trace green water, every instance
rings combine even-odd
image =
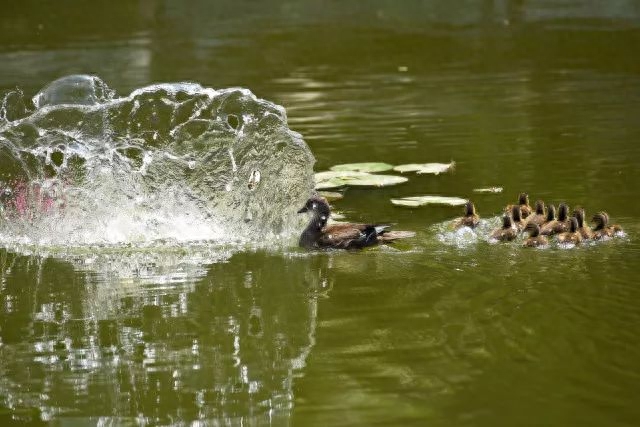
[[[407,184],[383,189],[350,189],[333,205],[351,220],[390,221],[417,234],[416,238],[393,249],[308,254],[288,245],[219,254],[219,262],[183,263],[180,257],[196,248],[158,250],[152,263],[138,251],[70,254],[17,254],[0,248],[0,425],[186,425],[201,419],[204,425],[395,425],[468,426],[527,425],[631,426],[640,424],[640,303],[637,187],[640,183],[640,9],[636,2],[509,1],[421,2],[235,2],[227,4],[143,0],[105,5],[25,2],[3,6],[0,18],[0,91],[19,87],[30,95],[55,78],[72,73],[95,73],[121,93],[154,82],[188,80],[214,87],[242,86],[287,108],[290,127],[303,135],[317,159],[316,171],[338,163],[365,161],[398,163],[456,161],[455,173],[436,176],[411,176]],[[493,217],[522,190],[549,203],[585,206],[588,215],[603,209],[627,231],[627,238],[575,249],[525,250],[516,244],[494,245],[481,241],[459,246],[439,237],[441,223],[461,214],[460,208],[430,207],[412,210],[391,206],[391,197],[430,194],[473,198],[482,217]],[[504,186],[502,194],[476,195],[472,188]]]

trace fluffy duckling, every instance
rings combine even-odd
[[[578,223],[578,230],[583,240],[588,240],[593,239],[594,234],[592,230],[584,224],[585,212],[584,208],[576,208],[573,213],[573,215],[576,219]]]
[[[596,227],[593,229],[594,239],[598,240],[609,237],[613,237],[617,232],[621,232],[622,228],[617,224],[613,225],[609,225],[609,215],[605,212],[599,212],[593,216],[592,221],[596,223]]]
[[[511,215],[514,227],[515,226],[517,230],[518,231],[522,231],[525,227],[526,225],[521,216],[521,211],[520,206],[516,205],[513,205],[511,211]]]
[[[546,217],[544,223],[540,226],[541,230],[545,226],[556,219],[556,209],[554,205],[548,205],[547,210]]]
[[[570,217],[569,222],[570,226],[569,231],[563,232],[557,235],[558,242],[567,244],[570,243],[577,245],[582,241],[582,236],[578,229],[579,227],[578,221],[576,217]]]
[[[541,230],[541,235],[551,235],[560,233],[568,231],[569,229],[568,213],[569,207],[564,203],[560,203],[558,211],[558,218],[545,224]]]
[[[520,193],[518,200],[518,205],[508,205],[505,209],[506,213],[512,212],[513,206],[519,206],[522,219],[526,218],[532,213],[532,209],[529,205],[528,193]]]
[[[498,228],[492,231],[490,235],[490,239],[501,241],[510,241],[514,240],[517,236],[517,230],[513,223],[510,215],[506,214],[503,217],[503,223],[501,228]]]
[[[474,204],[469,200],[465,205],[465,214],[463,217],[459,218],[455,221],[453,226],[457,229],[463,227],[469,227],[473,229],[478,225],[479,221],[479,217],[476,212]]]
[[[299,246],[309,249],[324,248],[347,249],[357,249],[382,243],[390,242],[400,239],[412,237],[416,234],[409,231],[388,231],[390,225],[346,223],[327,225],[330,214],[330,207],[326,200],[320,197],[311,197],[297,213],[312,212],[312,218],[300,237]]]
[[[548,245],[548,239],[544,236],[540,234],[540,228],[536,223],[527,224],[524,230],[525,231],[529,232],[529,238],[527,238],[523,244],[523,246],[528,247],[542,247]]]
[[[529,215],[526,219],[526,223],[534,223],[541,227],[546,221],[545,208],[545,203],[541,200],[537,200],[535,204],[535,210],[533,214]]]

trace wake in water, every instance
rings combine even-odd
[[[55,80],[28,101],[19,90],[6,94],[0,107],[0,244],[48,247],[97,245],[144,244],[158,240],[227,242],[231,240],[262,241],[271,237],[287,236],[300,229],[300,219],[296,212],[313,190],[313,156],[301,136],[288,128],[286,114],[282,107],[257,98],[245,88],[216,90],[191,83],[158,84],[137,89],[127,96],[120,97],[96,76],[76,75]]]

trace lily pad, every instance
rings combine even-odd
[[[412,207],[416,207],[423,206],[429,204],[441,204],[453,206],[458,206],[463,205],[468,202],[466,199],[455,197],[435,196],[431,195],[427,195],[423,196],[416,196],[406,197],[398,199],[391,199],[392,204],[399,206]]]
[[[393,165],[385,163],[367,162],[361,163],[355,163],[335,165],[330,168],[331,171],[348,171],[369,172],[367,173],[388,171],[393,169]]]
[[[447,164],[441,163],[434,163],[412,164],[408,164],[400,165],[393,167],[394,171],[402,173],[409,172],[415,172],[419,174],[433,174],[438,175],[438,174],[446,172],[450,170],[455,166],[455,162],[451,161],[453,162]]]
[[[371,186],[378,187],[394,185],[406,182],[409,178],[392,175],[384,175],[370,174],[365,172],[351,171],[327,171],[315,173],[316,186],[314,187],[318,190],[336,188],[344,186]]]
[[[503,189],[502,187],[488,187],[486,188],[482,188],[474,189],[473,191],[477,193],[500,193],[504,190]]]
[[[323,197],[328,201],[330,202],[335,200],[339,200],[343,198],[344,196],[342,193],[329,191],[319,191],[318,194]]]

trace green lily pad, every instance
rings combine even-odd
[[[477,193],[500,193],[504,190],[503,189],[502,187],[488,187],[486,188],[482,188],[474,189],[473,191]]]
[[[340,164],[333,166],[329,169],[332,171],[351,171],[366,172],[370,173],[388,171],[393,169],[393,165],[385,163],[367,162],[361,163]]]
[[[453,206],[458,206],[463,205],[468,202],[466,199],[455,197],[435,196],[431,195],[427,195],[423,196],[416,196],[406,197],[398,199],[391,199],[392,204],[399,206],[412,207],[416,207],[423,206],[429,204],[441,204]]]
[[[453,162],[447,164],[441,163],[408,164],[400,165],[393,167],[394,171],[402,173],[409,172],[415,172],[419,174],[433,174],[438,175],[438,174],[446,172],[450,170],[455,166],[455,162],[451,161]]]
[[[392,175],[384,175],[370,174],[365,172],[351,171],[327,171],[316,173],[315,176],[316,184],[315,189],[319,190],[324,189],[338,188],[344,186],[369,186],[378,187],[394,185],[406,182],[409,178]]]

